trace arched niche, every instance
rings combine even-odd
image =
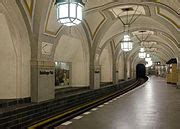
[[[16,60],[16,53],[14,49],[14,47],[11,36],[7,22],[4,14],[0,13],[0,29],[1,27],[0,36],[0,61],[1,59],[0,68],[0,85],[1,83],[0,90],[0,98],[3,99],[16,98],[16,78],[16,70],[17,65]]]
[[[0,61],[1,59],[0,66],[0,99],[13,99],[30,97],[30,63],[31,53],[29,41],[27,32],[24,27],[23,22],[22,24],[20,19],[20,21],[16,21],[18,16],[16,16],[12,14],[13,15],[12,17],[0,3],[0,56]],[[13,21],[13,23],[11,19],[15,17],[16,17]]]
[[[70,85],[74,87],[80,87],[89,86],[89,55],[85,48],[84,42],[81,39],[66,35],[62,35],[62,36],[58,42],[57,46],[56,47],[54,55],[54,59],[55,61],[68,62],[71,64],[70,73]]]
[[[103,83],[107,83],[112,82],[112,53],[111,48],[109,43],[103,50],[100,56],[99,62],[101,71],[100,78],[100,82]]]

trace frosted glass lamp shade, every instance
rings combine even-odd
[[[129,35],[124,35],[123,41],[121,43],[121,49],[124,51],[131,51],[133,48],[133,42],[131,40]]]
[[[81,0],[56,0],[57,16],[57,21],[62,24],[68,26],[72,26],[80,24],[82,20],[82,13],[84,6],[84,5]]]
[[[146,63],[147,62],[151,61],[151,59],[152,58],[148,57],[146,58],[145,59]]]
[[[146,53],[144,52],[139,52],[139,58],[145,59],[144,58],[146,57]]]

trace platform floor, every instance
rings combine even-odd
[[[54,129],[180,129],[180,89],[176,89],[174,85],[167,84],[163,78],[155,77],[151,77],[147,83],[131,92],[123,96],[117,98],[87,112],[73,119],[62,124]]]

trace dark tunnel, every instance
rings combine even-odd
[[[136,67],[136,78],[145,78],[146,76],[146,69],[144,64],[138,64]]]

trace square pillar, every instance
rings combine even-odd
[[[178,79],[177,84],[179,88],[180,86],[180,70],[178,70]]]
[[[99,89],[100,87],[100,72],[95,72],[94,75],[94,88],[92,89]]]
[[[50,100],[55,98],[55,77],[54,62],[48,61],[40,61],[34,60],[32,61],[31,62],[31,98],[32,102],[40,102]]]
[[[128,73],[127,68],[127,52],[122,53],[124,54],[124,80],[126,81],[128,79],[127,76],[127,71]]]
[[[180,56],[177,60],[177,86],[180,87]]]
[[[90,88],[93,89],[99,89],[100,87],[100,66],[96,66],[92,65],[94,66],[90,66]]]
[[[100,87],[100,66],[98,65],[99,66],[95,66],[94,69],[94,88],[92,89],[99,89]]]
[[[119,71],[116,71],[116,84],[118,84],[119,78]]]

